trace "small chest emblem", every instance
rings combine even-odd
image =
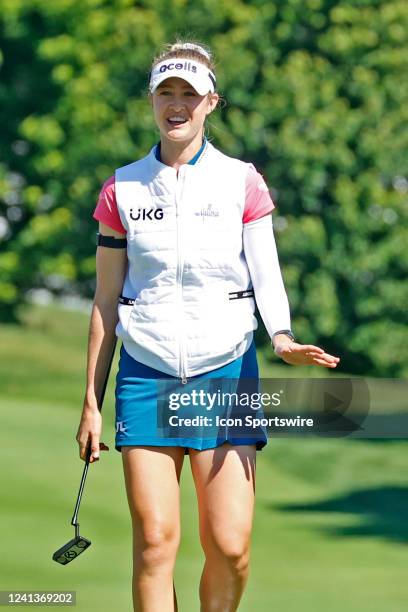
[[[152,220],[156,219],[159,220],[163,219],[164,212],[162,208],[149,208],[151,209],[143,208],[139,208],[135,213],[133,209],[130,209],[130,218],[135,221],[142,220],[148,220],[146,219]]]
[[[212,204],[207,204],[207,208],[203,208],[199,211],[197,211],[194,213],[196,216],[207,217],[218,217],[220,213],[217,209],[213,209]]]

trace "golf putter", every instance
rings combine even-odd
[[[71,520],[71,525],[75,527],[75,537],[53,553],[52,559],[62,565],[66,565],[76,558],[87,548],[91,545],[91,541],[80,535],[79,530],[78,514],[87,475],[91,453],[91,445],[89,442],[86,452],[86,459],[73,516]],[[116,338],[115,341],[100,398],[97,408],[101,411],[113,359],[116,347]]]

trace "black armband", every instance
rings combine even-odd
[[[111,248],[127,248],[127,238],[116,238],[112,236],[105,236],[98,232],[97,235],[97,243],[96,241],[97,246],[101,246]]]

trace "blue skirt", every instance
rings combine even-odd
[[[243,355],[227,365],[188,379],[187,384],[181,384],[180,379],[164,373],[138,362],[128,354],[122,345],[120,353],[119,370],[116,379],[116,425],[115,448],[120,452],[122,446],[177,446],[184,447],[187,454],[189,448],[200,450],[214,448],[228,442],[234,445],[243,445],[254,444],[257,450],[261,450],[267,443],[267,436],[264,426],[254,426],[251,419],[255,416],[251,407],[234,404],[231,398],[248,396],[252,392],[258,392],[259,375],[254,341]],[[258,409],[256,417],[263,417]]]

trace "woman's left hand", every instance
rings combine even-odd
[[[322,348],[312,345],[303,345],[289,340],[285,342],[277,342],[275,349],[275,353],[283,360],[287,363],[293,365],[316,365],[329,368],[335,368],[341,359],[325,352]]]

